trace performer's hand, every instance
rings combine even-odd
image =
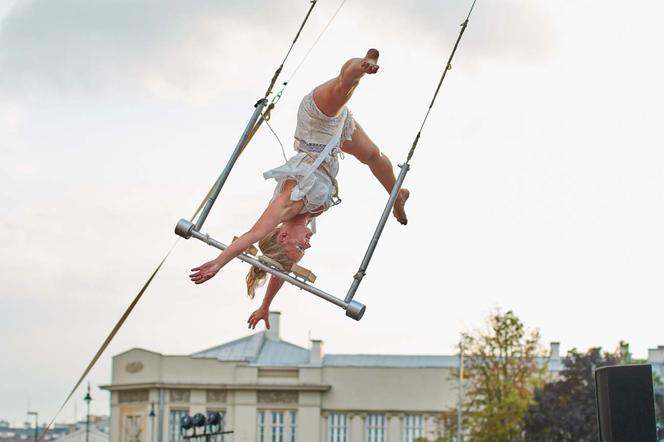
[[[196,284],[200,284],[215,276],[221,267],[217,262],[213,260],[206,263],[198,267],[191,269],[193,273],[189,275],[190,279]]]
[[[270,329],[269,316],[269,310],[261,307],[253,312],[250,316],[247,322],[250,329],[255,329],[256,325],[261,321],[259,320],[264,320],[267,329]]]

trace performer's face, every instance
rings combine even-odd
[[[284,248],[284,250],[289,259],[296,261],[298,261],[304,256],[305,250],[311,247],[310,240],[313,233],[306,225],[299,224],[297,225],[284,225],[279,235],[279,240]]]

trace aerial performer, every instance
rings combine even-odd
[[[375,49],[369,49],[365,57],[349,59],[342,67],[338,76],[316,87],[302,99],[298,111],[294,146],[297,153],[284,164],[264,173],[265,179],[275,179],[277,183],[273,198],[251,229],[228,246],[217,258],[192,269],[190,279],[196,284],[201,284],[214,276],[229,262],[257,242],[262,253],[271,263],[287,271],[303,257],[310,244],[310,239],[313,233],[309,226],[312,220],[340,201],[336,177],[339,165],[338,156],[340,151],[351,154],[368,167],[387,192],[391,192],[396,180],[392,165],[388,157],[383,154],[353,117],[346,105],[364,75],[377,73],[379,52]],[[248,320],[249,327],[254,328],[263,319],[269,329],[269,307],[284,281],[271,275],[264,299],[260,307],[252,313]],[[267,272],[252,266],[246,278],[248,294],[253,299],[257,287],[266,279]],[[400,189],[392,212],[397,221],[404,225],[408,223],[404,207],[409,195],[408,189]]]

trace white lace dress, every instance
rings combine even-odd
[[[294,147],[297,153],[284,164],[264,173],[265,179],[275,179],[277,183],[273,198],[280,194],[285,182],[289,180],[295,180],[297,184],[293,189],[290,196],[291,201],[304,200],[304,206],[300,213],[319,213],[340,202],[336,178],[339,168],[339,157],[341,144],[345,141],[351,139],[355,124],[350,111],[345,107],[334,117],[327,116],[315,105],[312,92],[304,97],[299,107]],[[312,165],[335,136],[338,138],[329,155],[325,158],[317,169],[311,171]]]

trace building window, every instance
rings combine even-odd
[[[179,442],[183,441],[182,435],[180,429],[180,422],[182,417],[188,414],[188,410],[175,410],[171,409],[169,415],[169,442]]]
[[[225,428],[225,412],[221,410],[215,409],[209,409],[206,411],[211,412],[219,412],[221,416],[221,421],[219,429],[219,431],[223,432]],[[225,442],[225,435],[221,434],[220,435],[216,435],[208,437],[207,440],[209,442]]]
[[[296,411],[258,411],[258,442],[295,442],[296,426]]]
[[[289,426],[290,438],[290,442],[296,442],[296,415],[295,411],[290,411],[289,414]]]
[[[335,413],[333,414],[329,414],[327,419],[328,433],[328,442],[347,442],[347,416],[344,414],[339,414]]]
[[[368,414],[366,420],[366,426],[367,442],[385,442],[385,416],[381,414]]]
[[[422,437],[424,430],[424,419],[423,415],[408,415],[404,417],[404,442],[414,442],[417,438]]]
[[[271,426],[272,424],[271,433],[271,442],[283,442],[284,418],[283,412],[271,412]]]

